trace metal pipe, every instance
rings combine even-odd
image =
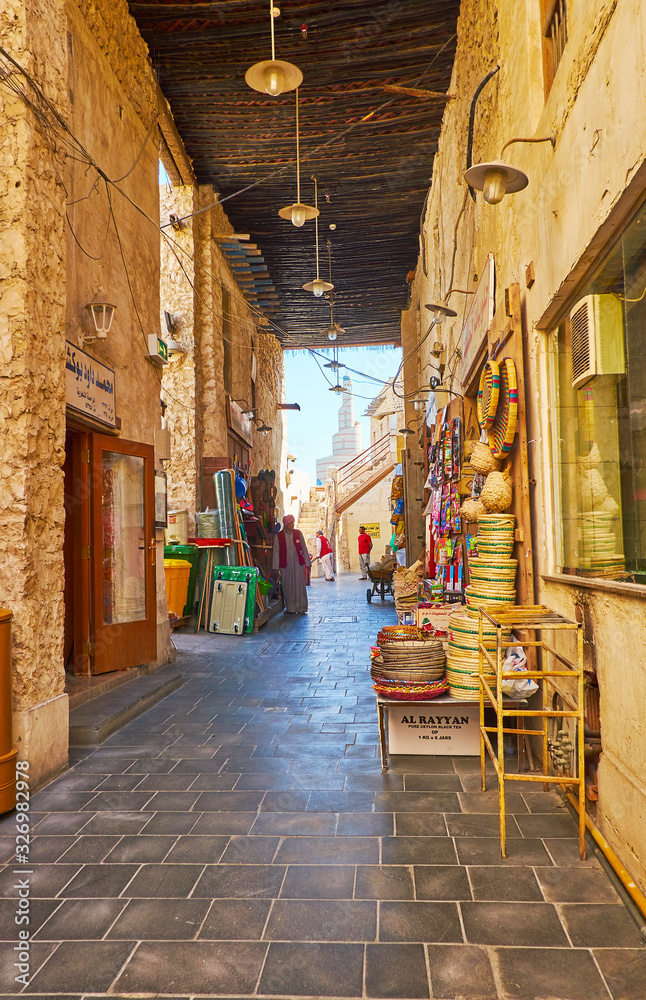
[[[477,87],[474,93],[470,107],[468,131],[467,150],[467,170],[472,166],[472,158],[475,120],[476,105],[481,92],[492,77],[500,70],[500,66],[496,65],[484,78]],[[476,201],[476,196],[473,188],[469,185],[469,191],[474,202]]]
[[[585,812],[585,824],[587,829],[598,848],[620,883],[625,893],[630,899],[633,907],[639,912],[641,919],[636,919],[635,914],[630,906],[631,913],[640,927],[641,936],[646,940],[646,898],[637,885],[632,877],[624,867],[601,832]],[[579,815],[578,802],[571,792],[566,792],[566,800]]]

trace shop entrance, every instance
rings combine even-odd
[[[66,669],[75,674],[95,674],[123,669],[156,659],[156,542],[154,524],[154,452],[151,446],[69,428],[66,436],[64,561],[65,565],[65,629],[64,648]]]

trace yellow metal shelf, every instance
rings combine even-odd
[[[543,783],[545,789],[550,783],[573,787],[578,793],[579,817],[579,847],[581,859],[585,858],[585,818],[583,633],[581,624],[566,618],[549,608],[541,605],[509,607],[491,614],[480,607],[479,619],[480,750],[482,789],[486,789],[486,753],[494,764],[499,786],[500,841],[502,858],[506,858],[506,829],[505,784],[506,780],[525,780]],[[542,687],[542,708],[538,710],[510,710],[503,707],[502,681],[506,679],[518,678],[520,674],[503,671],[504,658],[503,635],[511,630],[536,632],[535,640],[518,639],[518,644],[542,650],[544,663],[552,658],[569,669],[538,669],[529,671],[521,676],[540,680]],[[506,774],[503,735],[520,733],[541,736],[543,745],[542,774]],[[549,719],[575,719],[576,730],[574,774],[550,773]],[[543,639],[542,632],[567,631],[576,632],[577,661],[574,665]],[[508,717],[541,718],[543,722],[541,730],[524,730],[505,728],[504,721]],[[484,623],[496,630],[496,649],[495,660],[484,646]],[[576,701],[555,679],[567,677],[576,680],[577,694]],[[497,726],[484,726],[484,712],[486,703],[496,712]],[[556,693],[571,710],[560,711],[549,707],[552,693]],[[493,748],[488,733],[497,733],[497,753]],[[490,673],[485,673],[485,664],[489,666]],[[555,770],[566,771],[560,764]]]

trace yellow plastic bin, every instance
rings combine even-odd
[[[9,609],[0,608],[0,814],[13,810],[16,804],[16,767],[17,749],[13,746],[12,725],[12,689],[11,666],[11,625],[13,614]]]
[[[186,603],[190,576],[192,567],[189,561],[178,559],[164,559],[164,566],[166,591],[169,614],[174,614],[182,618]]]

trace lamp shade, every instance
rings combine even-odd
[[[457,316],[457,312],[450,308],[444,301],[437,303],[429,303],[425,304],[425,308],[433,313],[433,317],[437,325],[441,324],[445,318],[453,318]]]
[[[291,221],[295,226],[300,228],[305,222],[318,216],[320,211],[317,208],[298,202],[283,208],[278,211],[279,216],[287,221]]]
[[[96,339],[105,339],[110,330],[114,314],[117,307],[113,304],[96,299],[86,305],[85,308],[91,315],[94,327]]]
[[[302,83],[303,75],[299,68],[289,62],[273,59],[263,61],[252,65],[245,74],[245,81],[254,90],[274,96],[296,89]]]
[[[485,201],[491,204],[498,204],[507,193],[515,193],[527,187],[529,180],[527,175],[521,170],[502,161],[494,161],[475,165],[465,171],[464,180],[474,189],[483,191]]]
[[[319,278],[317,278],[301,286],[304,290],[311,291],[317,297],[321,297],[326,292],[334,290],[334,285]]]

